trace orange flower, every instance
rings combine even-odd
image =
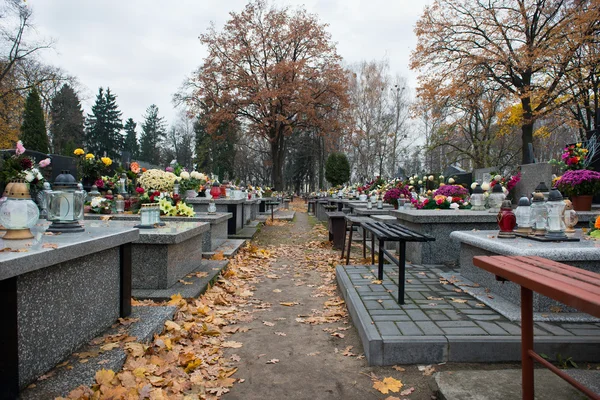
[[[130,166],[131,171],[137,174],[138,173],[140,172],[140,167],[138,163],[136,162],[132,162]]]
[[[598,216],[595,221],[594,227],[597,229],[600,229],[600,216]]]
[[[141,170],[142,172],[146,172],[148,170],[146,168],[142,168]]]

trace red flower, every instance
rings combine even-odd
[[[579,157],[573,157],[569,159],[568,164],[577,164],[579,161]]]
[[[99,189],[105,188],[104,187],[104,181],[101,179],[97,179],[95,182],[96,187]]]
[[[140,195],[145,193],[145,192],[144,188],[140,187],[137,187],[136,190],[137,193],[140,194]]]
[[[23,157],[20,161],[21,166],[24,170],[29,169],[33,167],[33,163],[32,160],[26,157],[24,159]]]

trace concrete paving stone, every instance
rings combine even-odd
[[[443,328],[460,328],[473,327],[477,327],[476,323],[472,321],[440,321],[437,325]]]
[[[425,335],[429,335],[433,336],[440,335],[444,335],[444,333],[434,322],[430,321],[415,321],[416,325],[423,331]]]
[[[580,329],[584,327],[587,329],[593,329],[598,331],[598,334],[600,334],[600,327],[596,327],[595,324],[579,324],[567,323],[563,323],[562,322],[561,327],[568,330],[571,329]]]
[[[569,329],[569,330],[573,335],[580,336],[596,336],[596,337],[600,336],[600,331],[596,329]]]
[[[437,303],[434,301],[429,300],[429,304],[420,304],[420,308],[424,310],[433,309],[442,309],[451,310],[453,307],[451,305],[442,303]]]
[[[383,344],[383,352],[382,365],[409,364],[427,364],[443,362],[447,360],[448,348],[447,339],[443,336],[413,336],[387,340]]]
[[[421,292],[417,291],[408,291],[407,290],[406,295],[414,300],[425,300],[426,298]]]
[[[444,312],[450,319],[451,320],[468,320],[468,318],[466,315],[459,313],[455,310],[445,310],[445,309],[441,311]]]
[[[402,305],[402,309],[407,310],[416,309],[420,308],[415,304],[409,303],[410,304],[406,304]]]
[[[448,321],[450,320],[448,316],[438,311],[434,311],[430,312],[426,311],[426,313],[431,320],[436,321]]]
[[[521,333],[520,325],[516,323],[499,321],[497,324],[512,335],[520,335]]]
[[[383,308],[382,304],[381,304],[376,301],[364,301],[364,305],[370,312],[370,310],[374,310],[383,309]]]
[[[414,321],[427,321],[431,320],[429,318],[423,311],[419,310],[407,310],[407,315]]]
[[[482,329],[478,327],[474,328],[442,328],[445,334],[448,335],[452,336],[469,335],[484,335],[486,334],[485,330]]]
[[[406,315],[373,315],[371,317],[374,322],[385,321],[391,321],[395,322],[400,321],[410,321],[410,317]]]
[[[492,322],[480,321],[476,323],[489,334],[492,335],[510,335],[510,333],[505,330],[497,324]]]
[[[538,322],[534,324],[534,327],[538,327],[547,331],[554,335],[568,336],[573,334],[572,333],[560,327],[555,324],[544,322]]]
[[[383,306],[386,310],[399,309],[401,307],[395,299],[391,300],[384,300],[382,304]]]
[[[382,337],[385,336],[399,336],[402,334],[401,333],[397,326],[395,322],[387,321],[376,321],[375,325]]]
[[[396,310],[386,310],[383,309],[379,310],[369,310],[369,313],[374,316],[378,316],[389,315],[391,316],[396,315],[404,315],[408,317],[406,318],[409,318],[404,310],[400,309]]]
[[[389,296],[388,297],[387,293],[376,293],[370,292],[372,293],[366,294],[362,293],[361,296],[362,299],[366,301],[369,300],[382,300],[386,299],[387,300]]]
[[[453,362],[501,362],[520,361],[521,343],[520,337],[510,336],[493,336],[482,334],[484,335],[459,335],[447,336],[449,345],[449,352],[448,361]]]
[[[377,285],[371,284],[369,286],[373,292],[384,292],[387,290],[381,285]]]
[[[453,307],[457,308],[455,309],[460,309],[462,313],[462,310],[468,310],[472,309],[471,305],[470,305],[467,303],[458,303],[452,302]]]
[[[420,329],[414,322],[410,321],[403,321],[401,322],[397,322],[396,324],[399,329],[404,336],[421,336],[425,334],[420,330]]]
[[[470,318],[477,321],[496,321],[505,320],[504,316],[498,315],[470,315]]]
[[[367,286],[355,286],[356,290],[360,293],[365,293],[372,292],[372,290]]]

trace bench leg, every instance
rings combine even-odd
[[[371,232],[371,264],[374,265],[375,265],[375,254],[374,247],[375,241],[374,236]],[[366,230],[363,229],[363,231],[366,235]]]
[[[363,246],[363,259],[366,259],[366,232],[363,228],[362,240]]]
[[[348,243],[346,259],[346,265],[349,265],[349,261],[351,249],[353,232],[353,225],[351,222],[350,227],[349,239]]]
[[[131,301],[132,285],[132,243],[127,243],[120,246],[120,317],[124,318],[129,316],[132,311]]]
[[[399,264],[398,298],[398,304],[405,304],[404,298],[406,277],[406,267],[405,263],[406,259],[405,255],[406,245],[405,241],[399,241]]]
[[[2,307],[0,310],[0,323],[2,327],[0,334],[0,399],[5,400],[17,399],[19,392],[19,368],[18,345],[17,286],[17,278],[13,277],[5,280],[0,280],[0,299],[2,303]]]
[[[346,243],[347,222],[345,219],[344,224],[344,228],[342,244],[341,253],[340,259],[344,260],[344,255]]]
[[[378,244],[379,242],[378,257],[378,280],[383,280],[383,275],[384,255],[384,246],[385,244],[383,240],[379,239]]]
[[[521,338],[522,344],[521,348],[522,366],[522,395],[523,400],[534,400],[534,371],[533,367],[534,361],[529,355],[529,350],[533,350],[533,310],[532,291],[524,287],[521,287]]]

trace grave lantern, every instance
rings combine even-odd
[[[210,195],[211,195],[213,199],[218,199],[221,194],[220,184],[216,181],[212,184],[212,186],[210,191]]]
[[[531,208],[529,199],[525,195],[519,199],[518,205],[515,211],[516,220],[517,226],[516,232],[518,233],[527,234],[531,233]]]
[[[547,208],[546,208],[543,194],[540,192],[536,192],[533,196],[531,207],[531,221],[532,233],[537,236],[544,236],[546,232],[547,216]]]
[[[575,231],[574,227],[578,224],[578,216],[576,212],[573,208],[572,202],[566,198],[564,201],[565,204],[564,217],[563,219],[566,227],[565,232],[568,233],[574,233]]]
[[[136,228],[145,229],[150,229],[155,228],[153,221],[153,210],[155,204],[147,203],[141,205],[140,212],[140,224],[135,226]]]
[[[497,220],[500,230],[497,238],[514,238],[515,234],[513,231],[516,224],[516,219],[515,215],[512,210],[512,205],[510,200],[503,200],[500,211],[497,215]]]
[[[499,212],[505,197],[501,184],[497,183],[493,188],[491,193],[488,198],[488,203],[490,208],[489,213],[497,213]]]
[[[49,182],[44,182],[43,185],[43,190],[38,194],[40,205],[40,218],[43,219],[47,219],[47,213],[49,197],[49,193],[51,192],[51,187]]]
[[[549,239],[562,239],[566,238],[565,231],[565,225],[563,219],[563,213],[565,206],[562,195],[557,189],[553,188],[549,194],[548,201],[546,202],[547,214],[547,230],[545,237]]]
[[[52,222],[48,230],[50,232],[59,232],[63,233],[84,231],[83,226],[79,223],[83,218],[84,204],[87,194],[68,171],[62,171],[55,179],[53,186],[53,190],[48,193],[48,220]]]
[[[475,189],[474,187],[473,192],[470,197],[471,209],[473,211],[484,211],[485,209],[485,196],[482,187],[478,184],[476,184]]]
[[[544,197],[544,201],[548,201],[550,191],[549,190],[545,183],[546,182],[540,182],[536,188],[535,189],[535,193],[542,193]]]
[[[6,240],[10,240],[29,239],[34,237],[29,229],[36,224],[39,218],[39,210],[36,204],[32,200],[29,191],[29,185],[21,180],[12,182],[5,192],[5,199],[0,205],[0,224],[6,228],[6,233],[2,238]]]
[[[213,199],[210,199],[209,201],[208,208],[207,210],[209,214],[215,214],[216,212],[216,205]]]

